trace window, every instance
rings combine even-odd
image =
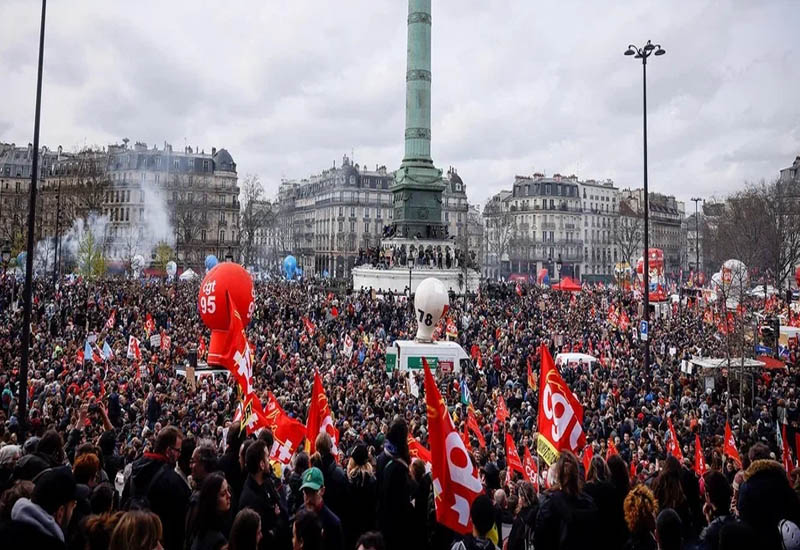
[[[355,233],[356,229],[355,228],[355,221],[351,221],[350,224],[350,231],[351,233]]]
[[[369,222],[365,222],[364,225],[364,233],[369,233]]]
[[[343,231],[343,223],[344,222],[340,221],[338,223],[338,231],[341,232]]]
[[[350,217],[355,217],[355,207],[351,207],[350,212]]]
[[[220,243],[224,243],[225,241],[225,231],[223,230],[222,229],[219,233],[219,241]]]
[[[205,242],[207,238],[207,234],[206,230],[202,230],[201,233],[201,241],[204,242]]]
[[[343,211],[343,207],[340,206],[339,209],[339,217],[343,217],[344,215]]]
[[[370,216],[369,212],[369,208],[367,207],[365,207],[364,210],[364,218],[369,218]]]

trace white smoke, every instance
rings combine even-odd
[[[163,241],[174,248],[175,244],[175,231],[172,225],[167,205],[167,198],[166,193],[152,182],[148,181],[142,183],[141,188],[144,196],[143,217],[140,222],[143,229],[141,243],[137,253],[141,253],[148,263],[157,246]]]
[[[91,213],[87,220],[77,218],[67,232],[61,235],[58,254],[62,272],[72,271],[79,261],[79,254],[80,244],[86,238],[87,234],[91,234],[97,246],[104,248],[108,242],[107,233],[109,220],[107,216]],[[41,240],[36,243],[34,261],[34,274],[41,277],[51,276],[54,265],[56,240],[51,237]]]

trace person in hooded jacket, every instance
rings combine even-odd
[[[33,480],[35,476],[44,470],[64,464],[66,460],[66,456],[64,450],[64,444],[61,435],[55,430],[49,430],[32,446],[32,452],[24,454],[24,456],[18,460],[14,468],[13,480]],[[27,441],[24,449],[30,448]]]
[[[616,494],[615,487],[609,482],[610,472],[604,459],[596,454],[591,460],[584,490],[594,501],[598,509],[599,526],[600,530],[597,535],[597,547],[611,549],[618,548],[613,532],[618,512],[615,508],[616,500]]]
[[[315,443],[316,451],[319,455],[322,462],[320,469],[323,473],[326,488],[325,501],[327,507],[344,523],[349,522],[349,503],[347,499],[348,491],[348,481],[344,470],[337,464],[336,457],[333,453],[333,441],[327,433],[322,432],[317,435]]]
[[[303,504],[303,494],[301,489],[303,473],[310,467],[309,455],[304,451],[299,451],[294,458],[294,468],[291,472],[287,484],[289,488],[288,503],[288,512],[290,516],[295,514]]]
[[[158,515],[163,527],[164,549],[169,550],[180,550],[183,546],[186,514],[191,493],[190,488],[175,471],[175,465],[180,455],[183,437],[181,431],[173,426],[166,426],[157,434],[153,452],[144,454],[142,458],[134,462],[131,469],[131,475],[123,491],[122,500],[123,506],[129,509],[148,509]]]
[[[85,488],[76,484],[72,471],[67,465],[44,470],[36,477],[32,498],[19,498],[11,510],[11,522],[4,525],[0,533],[3,548],[8,550],[25,549],[66,549],[67,529],[77,500],[86,497]]]
[[[744,473],[744,482],[739,489],[738,504],[739,518],[753,528],[763,548],[769,550],[773,549],[778,550],[782,549],[782,541],[778,527],[780,521],[786,519],[796,524],[800,524],[800,502],[796,493],[792,490],[782,464],[769,458],[769,449],[765,444],[757,443],[751,447],[748,453],[751,463]]]

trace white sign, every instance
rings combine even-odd
[[[159,334],[152,334],[149,339],[151,347],[157,348],[160,347],[161,343],[161,335]]]
[[[639,328],[640,340],[645,341],[647,341],[648,337],[648,322],[644,320],[642,320],[639,324]]]

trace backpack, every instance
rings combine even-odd
[[[129,477],[129,496],[123,504],[122,508],[127,511],[136,510],[152,510],[151,504],[149,499],[149,495],[157,480],[166,472],[168,466],[165,462],[158,470],[151,479],[143,493],[139,492],[135,483],[134,474]]]

